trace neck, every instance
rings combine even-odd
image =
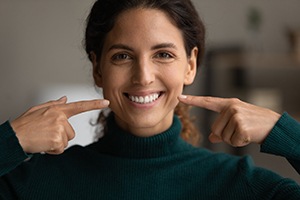
[[[97,144],[98,150],[106,153],[112,155],[120,157],[139,158],[151,158],[165,156],[173,154],[179,151],[184,151],[188,146],[190,149],[190,145],[188,144],[180,138],[181,129],[181,125],[180,121],[177,116],[174,116],[172,123],[169,129],[163,132],[147,137],[140,137],[133,134],[129,132],[124,130],[116,124],[114,116],[112,114],[107,120],[107,132],[104,137],[99,140]]]
[[[112,114],[114,115],[116,124],[124,130],[138,137],[149,137],[154,136],[163,132],[169,129],[171,126],[173,122],[173,120],[174,112],[170,112],[164,119],[155,123],[142,123],[144,124],[136,123],[130,123],[130,124],[126,122],[117,116],[118,115]],[[151,119],[147,121],[153,121],[155,122],[156,120]]]

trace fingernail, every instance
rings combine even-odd
[[[111,103],[107,100],[105,98],[102,102],[103,107],[104,106],[107,106]]]
[[[187,97],[186,95],[180,95],[179,98],[184,99],[188,98]]]

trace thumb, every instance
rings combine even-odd
[[[29,112],[33,112],[37,110],[51,106],[63,104],[66,104],[67,100],[67,98],[68,97],[64,96],[62,97],[57,100],[48,101],[48,102],[32,107],[29,111]]]
[[[35,106],[29,109],[26,113],[31,113],[35,111],[40,109],[49,107],[50,106],[58,105],[62,104],[66,104],[68,99],[66,98],[68,97],[64,96],[56,100],[49,101],[45,103]]]
[[[64,96],[60,98],[56,101],[63,104],[67,102],[67,98],[68,97]]]

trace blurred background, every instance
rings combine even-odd
[[[198,95],[209,95],[221,97],[237,97],[245,101],[273,109],[278,112],[286,111],[300,121],[300,1],[296,0],[283,1],[279,0],[266,1],[256,0],[193,0],[207,28],[207,44],[206,55],[194,85],[187,88],[186,93]],[[91,74],[91,65],[86,56],[83,47],[83,38],[86,18],[94,1],[90,0],[80,1],[40,0],[0,0],[0,123],[13,119],[32,106],[53,99],[57,99],[66,94],[70,101],[101,98],[101,92],[95,88]],[[211,124],[215,117],[214,113],[197,108],[192,111],[197,117],[197,124],[203,135],[202,146],[217,151],[225,152],[237,155],[251,155],[257,165],[269,168],[286,177],[291,177],[300,183],[300,177],[284,158],[259,153],[259,146],[253,144],[243,148],[231,148],[226,145],[212,145],[207,140]],[[83,114],[69,119],[78,135],[69,145],[77,144],[86,145],[93,141],[95,128],[89,124],[97,117],[97,111]]]

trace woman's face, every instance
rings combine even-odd
[[[196,65],[197,47],[192,50],[191,55],[187,55],[185,51],[183,38],[181,32],[164,12],[154,9],[131,9],[119,15],[113,28],[107,35],[100,60],[93,58],[94,71],[94,75],[97,85],[103,88],[103,92],[104,98],[110,100],[110,107],[115,114],[116,121],[119,126],[137,136],[146,137],[160,133],[168,129],[172,123],[174,109],[178,103],[177,97],[181,94],[184,86],[192,83],[194,79],[196,71]]]

